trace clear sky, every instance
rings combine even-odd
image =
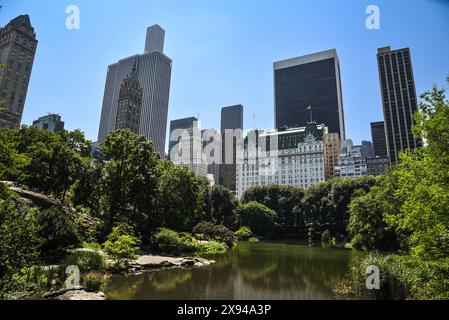
[[[241,103],[244,107],[244,129],[254,128],[253,113],[257,128],[270,129],[274,126],[273,79],[272,65],[275,61],[333,48],[337,49],[341,66],[347,136],[358,143],[362,140],[370,140],[370,121],[383,120],[376,58],[377,48],[389,45],[394,49],[410,47],[418,94],[429,88],[435,83],[443,84],[449,72],[449,0],[319,0],[197,0],[160,1],[140,0],[0,0],[0,26],[20,14],[29,14],[39,41],[22,123],[29,124],[38,117],[50,112],[60,114],[70,130],[80,128],[92,141],[97,138],[107,66],[124,57],[143,52],[146,28],[157,23],[166,30],[165,52],[173,61],[169,111],[169,120],[199,114],[203,129],[212,127],[219,128],[221,107]],[[65,28],[66,7],[73,4],[80,8],[80,30],[69,30]],[[366,7],[373,4],[380,8],[380,30],[369,30],[365,27]]]

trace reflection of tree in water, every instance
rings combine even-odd
[[[130,276],[117,275],[113,275],[106,285],[105,290],[107,294],[107,298],[111,300],[127,300],[132,299],[142,286],[144,279],[142,276],[128,275]]]
[[[217,262],[207,267],[188,269],[174,269],[145,273],[137,278],[142,280],[136,281],[134,277],[122,278],[111,286],[113,295],[111,299],[117,296],[127,299],[273,299],[326,299],[334,297],[332,291],[335,282],[346,274],[349,268],[348,264],[353,253],[343,250],[337,250],[278,243],[263,243],[251,244],[246,242],[240,243],[237,248],[222,256],[208,257],[213,259]],[[119,296],[115,291],[120,291],[120,285],[123,291]]]

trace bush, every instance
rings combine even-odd
[[[40,237],[44,239],[44,243],[42,250],[44,254],[53,254],[62,252],[67,249],[75,247],[81,243],[79,232],[77,224],[68,211],[56,206],[54,206],[49,209],[45,210],[38,214],[38,223],[40,227]]]
[[[83,286],[84,286],[86,291],[91,292],[96,292],[100,291],[101,286],[110,278],[107,274],[97,271],[92,271],[94,272],[89,272],[83,275],[82,278],[83,282]]]
[[[106,252],[111,258],[115,260],[116,265],[119,266],[127,262],[128,259],[133,259],[135,256],[135,252],[139,250],[138,243],[139,245],[139,240],[133,234],[133,228],[125,224],[120,224],[114,227],[107,240],[103,245]]]
[[[260,236],[265,236],[269,234],[274,229],[275,225],[274,220],[277,214],[272,210],[265,206],[256,202],[251,202],[246,204],[242,205],[238,208],[238,212],[241,224],[249,227],[255,235]]]
[[[252,232],[250,228],[245,226],[242,227],[234,233],[237,238],[241,240],[245,240],[249,239],[252,235]]]
[[[86,272],[92,270],[102,270],[106,267],[105,259],[103,255],[97,252],[87,251],[75,251],[66,257],[65,257],[61,263],[62,272],[65,272],[66,267],[71,265],[75,265],[79,268],[81,272]]]
[[[222,225],[215,225],[209,222],[201,222],[193,228],[193,234],[202,234],[208,240],[215,240],[221,242],[223,242],[230,247],[234,244],[236,238],[233,232],[226,227]]]
[[[250,239],[249,237],[249,242],[251,243],[255,243],[259,242],[259,239],[255,237],[251,237]]]
[[[153,236],[152,242],[155,249],[163,253],[168,254],[182,254],[191,253],[196,250],[195,244],[191,238],[186,237],[182,237],[176,232],[172,230],[165,228],[159,228]]]
[[[224,253],[227,251],[228,247],[223,243],[222,243],[215,241],[207,241],[209,242],[199,243],[196,245],[196,249],[198,253],[209,254],[215,254]]]

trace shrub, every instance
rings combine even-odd
[[[250,228],[245,226],[242,227],[234,233],[237,238],[241,240],[245,240],[249,239],[252,235],[252,232]]]
[[[208,222],[201,222],[193,228],[193,233],[195,234],[199,233],[204,235],[206,239],[210,240],[214,240],[226,243],[230,248],[234,244],[235,240],[235,236],[233,232],[226,227],[222,225],[216,225],[212,223]]]
[[[68,248],[74,247],[81,244],[78,226],[70,213],[62,208],[54,206],[49,209],[45,210],[38,214],[38,222],[40,226],[40,236],[44,239],[44,243],[42,249],[43,252],[52,254],[61,252]]]
[[[82,279],[83,281],[83,285],[88,292],[98,292],[103,284],[110,278],[107,274],[97,271],[92,271],[94,272],[89,272],[85,274],[83,274]]]
[[[83,242],[82,246],[84,247],[82,248],[89,249],[96,251],[102,250],[101,249],[101,245],[99,243],[95,242]]]
[[[155,249],[163,253],[170,254],[180,254],[191,253],[196,250],[195,244],[191,239],[186,237],[182,238],[178,233],[172,230],[165,228],[159,228],[153,236],[152,242]]]
[[[249,227],[255,235],[260,236],[265,236],[269,234],[273,229],[275,225],[274,220],[276,217],[276,212],[263,205],[256,202],[250,202],[239,207],[238,212],[241,224]]]
[[[133,259],[135,256],[135,252],[140,249],[138,248],[139,240],[133,234],[133,228],[125,224],[120,224],[114,227],[107,240],[103,245],[106,252],[111,258],[115,260],[116,265],[119,266],[127,262],[128,259]]]
[[[215,241],[207,241],[209,242],[199,243],[196,246],[196,248],[198,253],[211,254],[215,254],[224,253],[228,250],[227,246],[223,243],[222,243]]]
[[[250,239],[249,237],[249,242],[251,243],[255,243],[259,242],[259,239],[255,237],[251,237]]]
[[[75,251],[63,259],[61,263],[62,272],[65,272],[66,267],[72,265],[78,266],[81,272],[86,272],[92,270],[101,270],[105,268],[105,259],[103,255],[97,252],[89,251]]]

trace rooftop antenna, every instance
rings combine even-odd
[[[256,114],[254,113],[253,115],[254,129],[255,131],[256,127]]]

